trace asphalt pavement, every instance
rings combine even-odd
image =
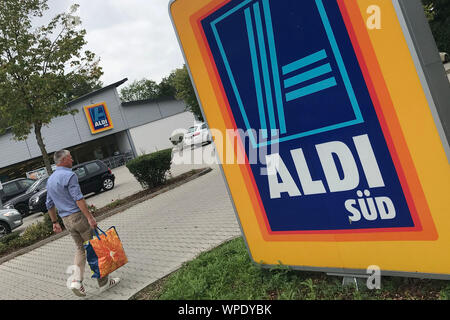
[[[103,207],[116,200],[124,198],[140,191],[143,189],[139,182],[134,177],[125,166],[121,166],[112,170],[116,178],[114,188],[109,191],[103,191],[98,194],[92,193],[84,197],[89,205],[93,205],[97,208]],[[215,164],[214,150],[213,145],[205,145],[207,146],[184,150],[181,152],[175,152],[173,156],[173,163],[170,172],[170,176],[174,177],[194,169],[202,168],[211,164]],[[40,212],[29,215],[23,219],[23,225],[13,231],[24,232],[26,228],[35,223],[43,221],[43,213]]]

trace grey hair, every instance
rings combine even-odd
[[[65,157],[71,153],[67,150],[60,150],[55,152],[53,157],[54,159],[55,164],[58,165],[64,157]]]

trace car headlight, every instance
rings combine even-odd
[[[5,204],[3,207],[6,209],[14,209],[14,208],[13,204]]]
[[[35,197],[31,199],[31,203],[36,204],[39,202],[39,197]]]
[[[19,215],[21,214],[16,210],[12,210],[10,211],[9,211],[5,213],[3,213],[3,216],[9,217]]]

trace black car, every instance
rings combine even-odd
[[[114,175],[105,163],[99,160],[94,160],[73,166],[72,170],[77,174],[81,190],[84,196],[93,192],[98,193],[102,190],[107,191],[113,189],[115,181],[115,177]],[[29,209],[33,212],[47,212],[46,205],[47,190],[45,189],[33,195],[29,200]]]
[[[25,193],[11,199],[3,204],[3,208],[11,209],[13,208],[20,212],[23,217],[31,213],[33,213],[36,211],[29,211],[29,200],[33,195],[42,190],[46,188],[46,184],[49,177],[45,177],[38,180],[35,180],[33,184],[27,189]]]
[[[13,198],[26,192],[32,184],[33,185],[36,181],[36,180],[25,178],[19,178],[17,179],[2,183],[3,190],[0,190],[0,196],[3,204],[4,203]]]

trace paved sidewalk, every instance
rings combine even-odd
[[[86,266],[85,283],[88,293],[87,299],[103,299],[126,300],[148,285],[177,269],[185,262],[194,259],[199,253],[211,249],[225,241],[241,234],[220,170],[217,166],[212,166],[214,170],[201,177],[135,206],[123,212],[101,221],[98,225],[104,230],[112,226],[116,226],[129,260],[128,264],[112,274],[123,279],[117,286],[101,294],[97,290],[96,281],[90,278],[89,265]],[[69,275],[65,273],[68,267],[73,263],[74,245],[70,235],[64,237],[4,263],[0,265],[0,300],[11,299],[33,300],[37,299],[52,300],[69,300],[86,299],[77,297],[65,286]]]

